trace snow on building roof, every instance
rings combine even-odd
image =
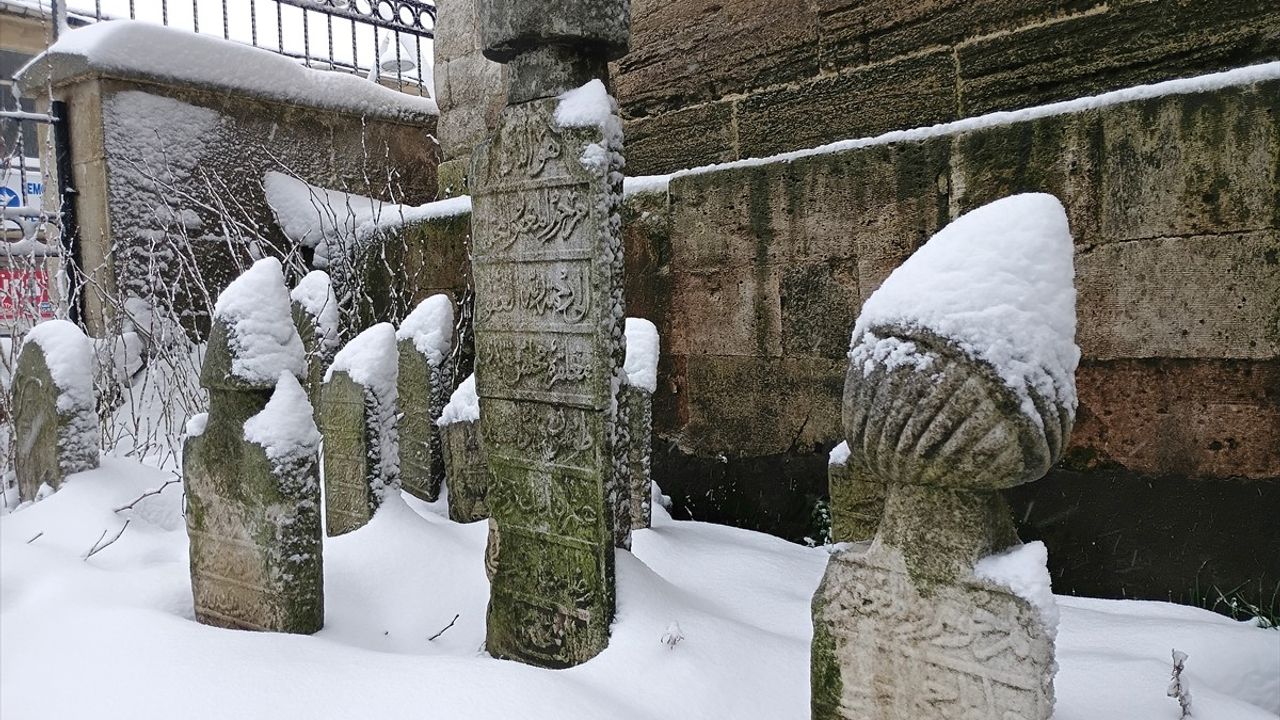
[[[353,74],[307,68],[294,60],[274,52],[223,39],[139,21],[118,20],[97,23],[67,32],[52,46],[21,69],[17,78],[24,88],[42,88],[47,81],[59,85],[90,74],[153,80],[172,85],[187,85],[248,95],[271,101],[406,122],[423,122],[439,113],[434,100],[395,91]]]

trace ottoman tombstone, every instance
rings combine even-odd
[[[857,478],[884,483],[888,494],[873,542],[856,544],[833,555],[813,602],[812,702],[814,718],[874,719],[969,718],[1044,720],[1052,714],[1056,616],[1042,544],[1020,545],[999,490],[1041,478],[1061,453],[1074,419],[1076,363],[1072,244],[1063,207],[1049,195],[1020,195],[974,210],[943,229],[891,276],[866,303],[854,329],[843,407],[849,466]]]
[[[387,323],[380,323],[364,331],[339,351],[326,374],[320,394],[319,425],[325,441],[323,451],[326,525],[328,535],[335,536],[360,528],[369,521],[388,493],[399,491],[397,435],[397,388],[398,358],[394,327]]]
[[[446,364],[452,345],[453,323],[453,304],[447,295],[438,294],[427,298],[407,316],[396,333],[399,364],[397,386],[400,419],[398,430],[401,485],[404,489],[420,499],[430,502],[438,499],[444,475],[440,432],[436,424],[450,391]]]
[[[625,446],[618,442],[618,393],[623,381],[622,249],[620,239],[621,121],[604,85],[608,61],[625,53],[629,23],[628,5],[624,0],[557,1],[485,0],[479,6],[486,57],[509,65],[508,103],[494,137],[473,153],[473,269],[475,284],[476,383],[480,409],[480,428],[490,475],[488,502],[502,550],[493,580],[487,619],[487,650],[494,655],[550,667],[575,666],[605,648],[614,611],[614,549],[618,510],[627,500]]]
[[[25,337],[13,377],[13,417],[16,446],[15,468],[20,498],[25,501],[35,500],[42,486],[57,489],[67,475],[98,467],[100,439],[92,372],[94,353],[92,343],[75,324],[64,320],[48,320],[33,327]]]
[[[201,623],[224,627],[299,633],[313,633],[323,626],[323,586],[317,432],[310,403],[297,379],[304,371],[304,351],[294,324],[279,262],[270,258],[258,261],[219,296],[200,381],[210,395],[209,412],[189,421],[183,459],[192,585],[196,616]]]

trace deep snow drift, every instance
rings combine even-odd
[[[367,527],[325,542],[326,628],[312,637],[215,629],[194,623],[179,484],[118,513],[113,511],[169,479],[170,474],[109,456],[101,469],[73,476],[58,493],[0,518],[0,717],[10,720],[60,718],[197,719],[206,718],[429,718],[585,720],[723,719],[802,720],[808,717],[809,600],[821,575],[828,553],[741,529],[671,519],[655,506],[654,528],[635,532],[634,553],[618,552],[619,609],[610,646],[603,654],[575,670],[549,671],[489,658],[481,652],[487,585],[483,569],[486,523],[456,524],[442,516],[443,505],[391,498]],[[1178,717],[1177,703],[1165,696],[1172,647],[1186,652],[1196,720],[1254,720],[1277,717],[1280,706],[1280,634],[1196,609],[1160,603],[1061,598],[1057,720],[1142,720]],[[113,537],[127,519],[132,521],[119,540],[86,561],[82,558],[100,536]],[[672,646],[663,641],[673,627],[684,637]]]

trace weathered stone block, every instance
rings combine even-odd
[[[1079,253],[1080,345],[1086,356],[1094,359],[1170,357],[1265,359],[1280,356],[1280,230],[1184,238],[1169,238],[1102,245]]]
[[[1265,481],[1274,479],[1280,466],[1280,359],[1241,360],[1154,358],[1148,359],[1085,360],[1080,367],[1078,381],[1080,406],[1065,466],[1078,471],[1122,470],[1150,477],[1231,478]]]
[[[628,120],[625,127],[628,160],[627,171],[629,175],[659,174],[737,159],[736,134],[733,124],[734,105],[730,100],[694,106],[663,113]]]
[[[1048,20],[1063,12],[1060,0],[937,0],[919,3],[903,3],[890,0],[819,0],[820,22],[820,39],[823,49],[823,69],[837,70],[909,54],[936,47],[947,46],[966,39],[1020,28]]]
[[[683,310],[671,318],[670,345],[673,352],[680,354],[712,354],[728,356],[778,357],[782,354],[781,306],[778,269],[770,265],[760,265],[753,267],[734,267],[719,271],[672,274],[672,306]]]
[[[961,102],[965,116],[1092,95],[1129,86],[1247,65],[1280,57],[1273,38],[1280,29],[1280,15],[1267,0],[1209,0],[1189,4],[1168,1],[1129,3],[985,38],[957,48]]]
[[[953,215],[1015,192],[1046,191],[1060,196],[1066,205],[1078,245],[1222,232],[1224,228],[1251,230],[1270,228],[1280,214],[1280,194],[1275,160],[1280,144],[1279,82],[1273,81],[1222,92],[1175,95],[963,133],[955,137]]]
[[[811,78],[817,75],[817,18],[808,3],[786,0],[765,5],[739,2],[720,3],[709,0],[646,0],[634,3],[633,42],[630,52],[615,64],[615,82],[627,116],[635,117],[658,114],[767,86]]]
[[[67,475],[95,468],[99,465],[99,426],[92,383],[93,348],[80,329],[68,321],[50,320],[35,326],[25,338],[14,373],[12,386],[13,398],[14,465],[20,498],[25,501],[35,500],[41,487],[58,488]]]
[[[867,66],[797,84],[759,91],[739,101],[737,125],[739,154],[743,157],[758,157],[811,147],[835,140],[874,136],[891,130],[932,125],[959,118],[956,99],[956,73],[953,55],[948,49]],[[814,117],[822,117],[824,122],[813,122]]]
[[[738,448],[737,454],[759,456],[785,452],[808,452],[829,444],[828,438],[838,436],[840,424],[840,369],[847,363],[845,359],[786,357],[766,361],[753,357],[723,357],[707,355],[690,355],[686,361],[686,386],[681,389],[684,405],[681,411],[688,420],[682,425],[682,434],[697,438],[701,448]]]

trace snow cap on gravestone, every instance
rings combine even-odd
[[[216,300],[208,349],[201,374],[201,384],[207,388],[238,389],[269,389],[274,387],[282,371],[301,378],[305,370],[305,351],[293,321],[291,301],[280,262],[274,258],[265,258],[258,261],[227,286]]]
[[[853,330],[844,404],[846,438],[855,451],[851,459],[879,480],[978,489],[1008,487],[1040,478],[1060,455],[1074,419],[1076,400],[1074,376],[1080,353],[1074,339],[1076,324],[1072,241],[1064,208],[1052,194],[1022,194],[1002,199],[963,215],[935,235],[884,282],[865,304]]]

